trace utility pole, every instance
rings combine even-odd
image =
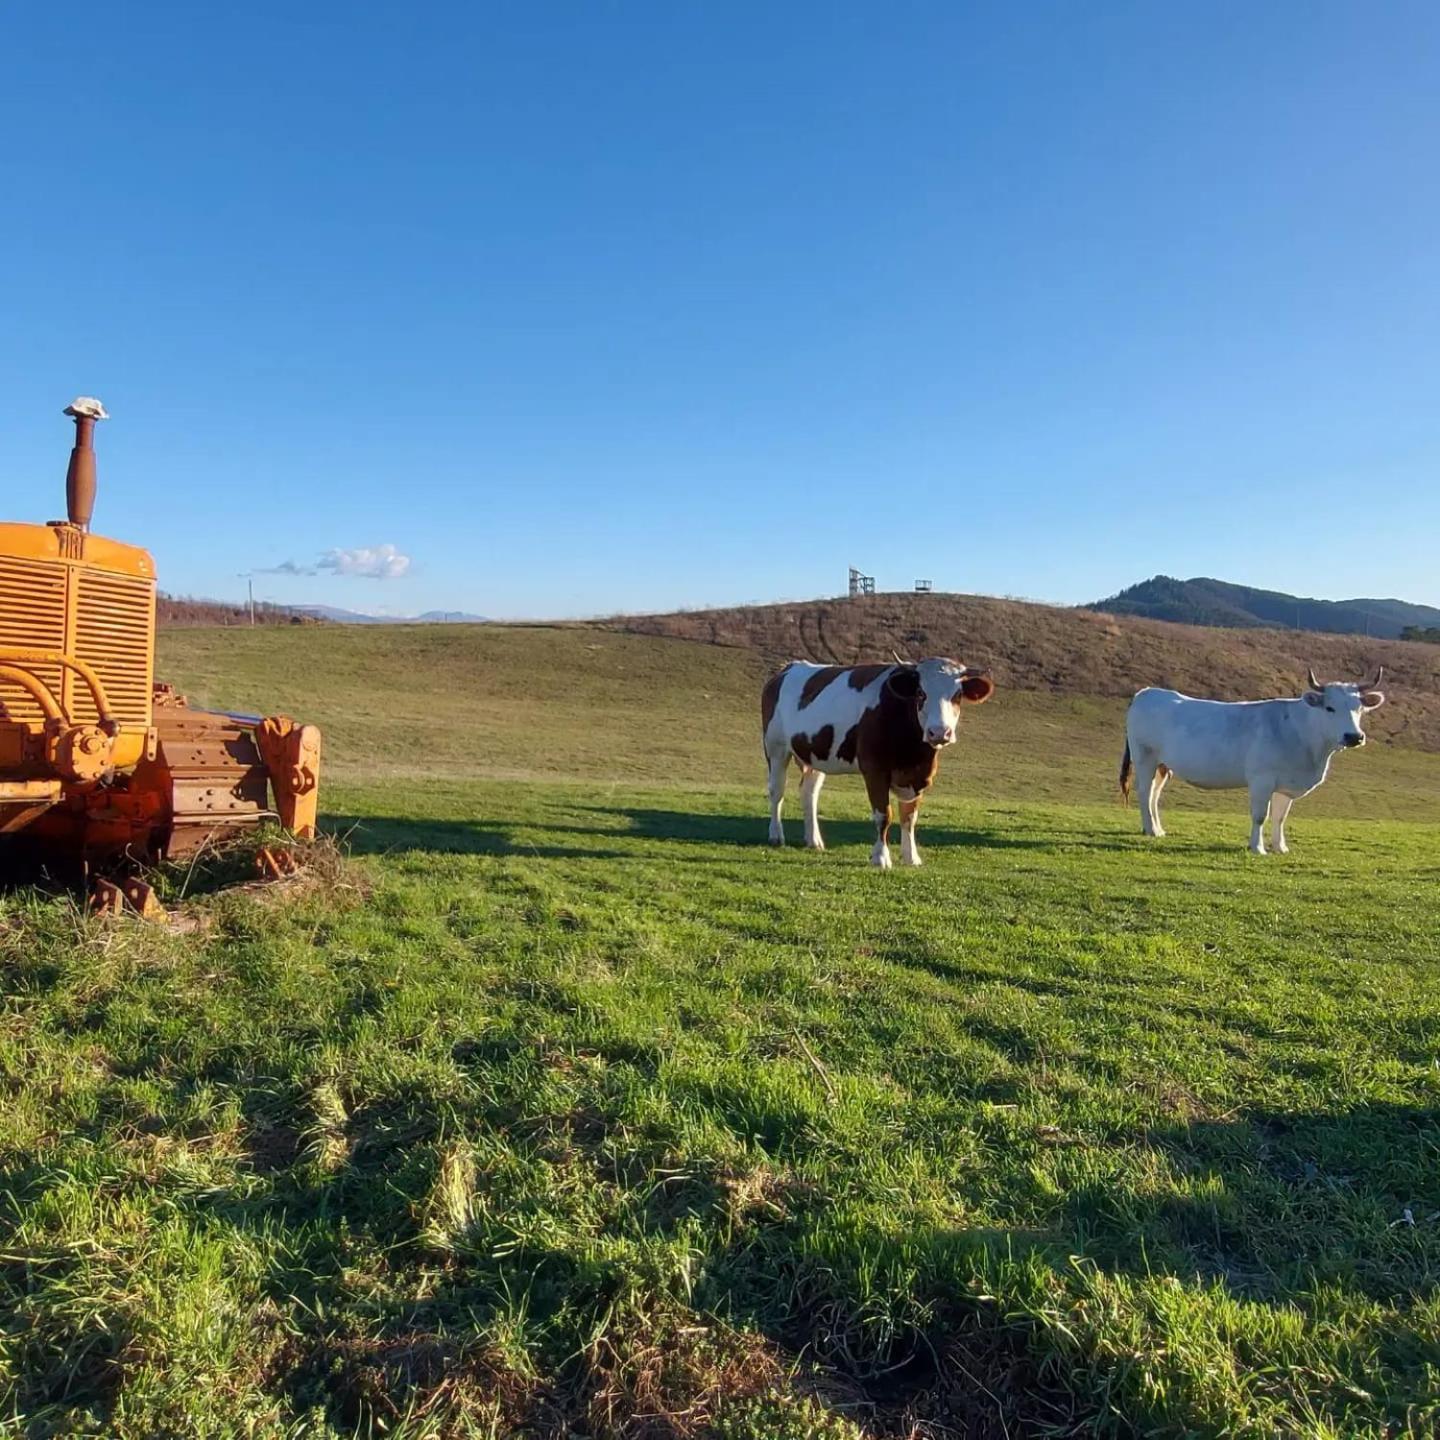
[[[252,627],[256,625],[256,617],[255,604],[253,590],[253,577],[247,577],[247,581],[249,605],[250,623]]]

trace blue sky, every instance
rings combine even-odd
[[[97,528],[154,549],[167,590],[242,595],[241,574],[289,565],[318,574],[258,574],[259,595],[396,612],[461,608],[499,616],[563,615],[835,593],[853,562],[897,589],[924,575],[941,587],[1079,603],[1156,572],[1206,574],[1328,597],[1386,593],[1440,604],[1440,275],[1440,8],[1427,4],[711,4],[685,3],[113,5],[6,6],[0,24],[0,511],[40,520],[56,512],[69,439],[60,408],[78,392],[104,399]]]

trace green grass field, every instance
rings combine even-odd
[[[65,899],[0,897],[0,1433],[32,1435],[920,1437],[1066,1435],[1431,1436],[1440,1422],[1440,758],[1380,745],[1341,758],[1325,790],[1295,807],[1289,857],[1248,857],[1243,797],[1173,796],[1160,845],[1111,799],[1120,727],[1114,702],[1005,693],[973,715],[921,819],[922,871],[869,871],[867,807],[856,781],[826,788],[828,854],[767,849],[755,707],[759,665],[747,652],[573,630],[304,631],[169,633],[166,668],[198,701],[294,709],[328,728],[327,823],[351,857],[294,895],[204,895],[189,931],[84,922]]]

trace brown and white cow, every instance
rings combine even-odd
[[[793,757],[801,765],[806,846],[824,849],[818,821],[818,797],[826,775],[859,773],[864,776],[877,830],[871,864],[890,869],[891,791],[900,799],[902,864],[921,865],[915,839],[915,824],[921,796],[937,774],[939,750],[955,740],[960,704],[988,701],[996,687],[988,674],[946,658],[926,658],[913,664],[822,666],[795,660],[771,677],[762,693],[762,737],[769,768],[770,843],[784,844],[781,815],[788,765]]]

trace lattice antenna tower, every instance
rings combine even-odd
[[[849,570],[849,596],[853,598],[863,595],[875,595],[875,580],[873,576],[866,575],[852,566]]]

